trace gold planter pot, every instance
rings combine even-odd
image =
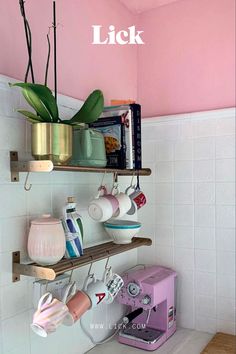
[[[59,165],[66,164],[70,159],[72,155],[72,126],[66,124],[52,123],[34,123],[31,130],[32,134],[31,139],[32,154],[36,160],[51,160],[54,164]]]

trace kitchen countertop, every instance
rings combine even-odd
[[[155,351],[149,352],[150,353],[165,354],[200,354],[205,347],[214,335],[206,333],[193,330],[179,328],[176,332],[168,341]],[[136,353],[136,354],[144,352],[148,353],[148,351],[146,351],[133,347],[125,345],[119,343],[114,339],[110,341],[101,345],[95,347],[86,353],[93,354],[132,354]]]

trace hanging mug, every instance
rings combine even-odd
[[[84,282],[83,289],[83,291],[87,294],[91,301],[92,307],[92,309],[96,307],[107,299],[109,294],[106,286],[102,280],[99,280],[95,278],[94,274],[87,276]]]
[[[64,303],[53,297],[51,293],[46,293],[41,297],[39,301],[37,310],[34,314],[33,319],[33,323],[30,325],[33,331],[40,336],[45,337],[49,334],[56,331],[57,327],[61,324],[69,313],[68,308]]]
[[[120,218],[124,216],[130,209],[132,206],[132,202],[130,198],[126,193],[120,192],[118,185],[119,184],[115,185],[114,185],[111,193],[115,196],[118,201],[119,205],[119,206],[117,210],[113,216],[113,218]]]
[[[123,279],[117,274],[112,272],[112,268],[110,267],[108,268],[106,268],[104,273],[103,280],[108,290],[108,296],[106,300],[104,301],[108,304],[111,304],[114,300],[118,294],[121,288],[123,287],[124,283]]]
[[[134,187],[135,186],[130,186],[126,189],[126,193],[129,197],[131,199],[132,205],[130,209],[127,213],[129,215],[134,215],[136,211],[143,207],[146,204],[147,200],[145,194],[141,190]],[[130,195],[129,193],[133,190],[133,191]]]
[[[119,207],[119,203],[115,196],[107,193],[107,190],[105,186],[101,186],[99,189],[98,195],[89,203],[88,212],[91,218],[96,221],[99,222],[103,222],[108,220],[109,219],[115,214]]]

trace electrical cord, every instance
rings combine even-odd
[[[94,345],[100,345],[105,343],[109,341],[117,334],[120,329],[119,326],[122,325],[123,322],[120,322],[118,325],[118,327],[113,334],[101,341],[96,341],[88,331],[85,327],[84,323],[83,322],[82,318],[81,317],[80,322],[81,328],[85,334],[91,341]]]

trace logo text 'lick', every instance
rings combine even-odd
[[[93,30],[93,40],[92,44],[103,45],[110,44],[108,45],[113,45],[117,44],[121,45],[125,45],[129,44],[134,45],[139,44],[137,45],[144,44],[144,43],[141,37],[141,34],[145,31],[138,31],[135,26],[132,26],[128,27],[128,31],[124,30],[116,31],[116,29],[114,25],[110,25],[109,28],[109,32],[108,32],[106,37],[100,38],[102,37],[101,32],[102,26],[100,25],[94,25],[92,26]]]

